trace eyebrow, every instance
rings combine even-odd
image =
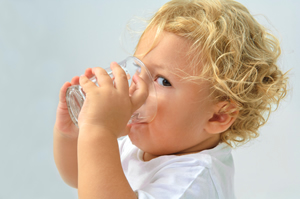
[[[167,69],[171,69],[173,68],[169,66],[164,64],[159,64],[154,62],[150,62],[149,65],[156,67],[156,68]],[[146,57],[146,55],[142,57],[140,57],[134,54],[134,56],[135,56],[140,60],[143,62],[146,67],[148,66],[148,64],[145,64],[142,60],[142,59]]]
[[[171,79],[173,84],[175,81],[179,81],[182,77],[181,77],[177,75],[176,74],[176,70],[172,67],[164,65],[162,65],[153,63],[151,64],[154,68],[153,70],[157,69],[155,68],[161,69],[168,72],[169,73],[165,76],[164,77],[169,79],[170,81]]]
[[[167,65],[152,63],[150,65],[156,68],[165,69],[171,69],[173,68]],[[147,67],[147,66],[146,65],[146,67]]]
[[[154,68],[165,69],[166,69],[166,67],[162,65],[153,63],[153,64],[150,65],[154,67]]]

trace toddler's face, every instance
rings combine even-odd
[[[136,124],[132,125],[129,136],[134,145],[146,152],[155,155],[174,154],[190,152],[195,152],[192,150],[197,150],[197,145],[214,136],[206,132],[206,125],[209,119],[213,117],[214,105],[212,101],[209,97],[210,92],[208,84],[203,82],[199,85],[188,81],[180,81],[182,79],[171,73],[177,68],[181,69],[188,73],[192,74],[185,66],[189,65],[186,53],[189,47],[189,43],[184,39],[172,33],[164,32],[158,44],[149,53],[142,57],[138,55],[146,52],[152,43],[154,36],[154,32],[149,32],[143,36],[135,54],[148,68],[155,80],[155,85],[157,92],[157,101],[158,105],[157,114],[154,120],[148,124]]]

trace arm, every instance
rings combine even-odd
[[[131,188],[123,172],[120,159],[117,137],[107,131],[93,127],[82,127],[80,130],[80,135],[78,143],[78,167],[79,171],[78,180],[78,194],[80,199],[113,198],[124,198],[128,199],[137,197]]]
[[[114,74],[115,80],[114,84],[107,72],[99,67],[92,70],[95,75],[100,86],[98,87],[84,76],[80,77],[80,84],[86,93],[86,100],[79,116],[79,128],[80,130],[78,140],[78,193],[80,199],[107,198],[136,198],[136,195],[130,186],[125,176],[121,165],[117,138],[125,132],[126,126],[133,112],[144,103],[147,96],[147,88],[144,82],[139,77],[134,76],[133,80],[137,85],[137,89],[131,97],[129,97],[129,89],[126,74],[116,63],[111,65]]]
[[[53,150],[55,163],[60,174],[62,178],[68,185],[77,189],[78,179],[77,151],[77,145],[79,129],[74,125],[69,115],[67,106],[65,98],[65,94],[68,87],[79,84],[79,77],[73,77],[70,83],[66,82],[62,87],[60,91],[59,98],[59,103],[57,109],[55,127],[54,125]],[[91,69],[89,68],[85,71],[85,75],[90,76],[92,75]]]
[[[72,137],[64,135],[63,133],[58,130],[56,126],[54,128],[54,137],[53,150],[55,163],[60,174],[65,183],[74,188],[77,188],[78,176],[77,155],[77,137]]]

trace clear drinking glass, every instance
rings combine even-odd
[[[154,118],[156,114],[157,108],[157,103],[156,92],[153,79],[150,73],[142,61],[135,57],[131,56],[118,63],[126,73],[128,78],[129,88],[129,97],[135,90],[135,84],[132,80],[133,75],[137,74],[145,81],[148,87],[148,96],[145,102],[139,109],[134,112],[129,121],[128,124],[135,123],[147,123],[151,122]],[[84,101],[86,97],[84,91],[80,85],[73,85],[67,89],[66,94],[66,100],[70,116],[74,124],[78,127],[78,116],[83,105]],[[104,70],[106,70],[109,75],[113,78],[112,69],[108,68]],[[95,76],[89,79],[94,82],[98,87]]]

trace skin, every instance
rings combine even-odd
[[[115,85],[104,69],[98,67],[86,70],[85,75],[73,78],[71,83],[65,83],[61,89],[56,121],[54,129],[54,156],[57,167],[62,177],[66,183],[78,189],[78,194],[80,199],[107,198],[136,198],[135,194],[131,188],[123,172],[120,160],[117,138],[125,134],[129,136],[134,145],[144,151],[144,161],[148,161],[159,156],[168,154],[183,155],[197,152],[214,147],[219,143],[219,134],[229,128],[234,121],[235,117],[219,113],[220,109],[225,106],[228,102],[213,103],[213,99],[208,98],[210,85],[204,82],[192,82],[184,81],[170,72],[176,68],[184,70],[187,74],[192,73],[186,67],[188,63],[186,53],[190,44],[184,39],[171,33],[164,32],[157,45],[146,55],[140,56],[147,51],[153,40],[154,32],[149,32],[142,38],[135,55],[142,60],[150,71],[154,79],[157,92],[158,107],[157,114],[153,121],[148,124],[142,124],[126,125],[133,112],[143,104],[148,94],[147,88],[144,81],[137,76],[133,76],[136,91],[129,97],[129,89],[126,75],[117,63],[113,62],[111,66],[115,79]],[[79,131],[73,126],[67,111],[64,94],[69,86],[80,83],[86,93],[86,100],[79,116]],[[98,87],[88,79],[92,75],[96,76],[100,86]]]
[[[211,148],[217,145],[219,141],[219,133],[211,133],[208,125],[209,121],[213,116],[215,111],[215,106],[212,99],[208,97],[210,93],[209,84],[205,82],[196,82],[185,81],[170,72],[175,72],[175,68],[181,69],[190,74],[192,73],[186,67],[189,63],[186,53],[191,45],[185,39],[171,33],[164,32],[157,46],[144,56],[137,56],[148,51],[149,44],[149,40],[142,40],[136,51],[137,57],[141,59],[155,78],[155,85],[157,92],[158,108],[157,115],[151,123],[147,124],[139,124],[133,125],[130,131],[129,136],[134,145],[146,152],[144,157],[156,157],[161,155],[174,154],[178,155],[198,152],[204,149]],[[154,33],[150,32],[144,37],[149,38],[154,38]],[[169,82],[170,84],[167,83],[163,84],[162,81]]]

